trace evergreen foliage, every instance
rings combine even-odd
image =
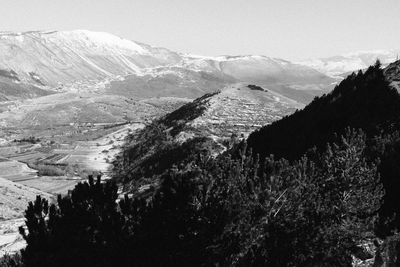
[[[20,253],[17,253],[13,255],[6,254],[1,258],[0,259],[0,266],[5,267],[22,267],[24,266]]]
[[[361,129],[366,133],[367,139],[366,159],[370,162],[380,162],[378,168],[386,193],[384,203],[380,211],[380,223],[376,231],[382,237],[391,234],[400,228],[400,207],[397,200],[400,192],[400,171],[399,167],[400,153],[399,145],[400,117],[400,96],[396,90],[390,86],[379,61],[375,65],[370,67],[364,72],[353,73],[340,83],[330,94],[317,98],[302,110],[260,129],[249,136],[247,142],[254,152],[264,157],[272,154],[279,158],[294,160],[311,149],[322,150],[324,146],[345,132],[348,127]]]
[[[80,183],[68,197],[59,197],[57,205],[48,205],[47,201],[38,197],[35,202],[30,204],[26,212],[28,233],[21,231],[29,246],[22,252],[23,262],[28,266],[214,266],[318,266],[348,266],[351,260],[352,249],[372,231],[382,196],[382,188],[379,183],[376,165],[365,162],[365,134],[352,131],[337,144],[329,145],[325,153],[313,155],[320,160],[315,161],[306,156],[292,163],[271,157],[261,161],[242,150],[240,159],[225,157],[214,160],[204,157],[180,169],[174,168],[161,175],[161,185],[150,199],[125,197],[117,202],[117,188],[113,182],[100,183],[100,177],[95,183],[91,176],[88,183]]]
[[[263,157],[273,154],[277,157],[292,160],[297,159],[309,149],[315,146],[320,149],[335,139],[335,135],[342,135],[347,127],[364,130],[368,137],[372,137],[384,131],[389,131],[399,124],[400,106],[400,97],[396,90],[389,86],[378,60],[375,65],[370,67],[364,73],[360,71],[350,75],[345,79],[330,93],[321,97],[317,97],[307,106],[302,110],[262,128],[249,136],[248,145],[253,148],[253,152]]]

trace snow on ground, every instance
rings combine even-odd
[[[103,32],[97,32],[85,30],[74,30],[72,31],[67,31],[57,32],[56,35],[60,36],[60,37],[73,40],[76,39],[80,40],[88,46],[103,46],[109,49],[118,48],[126,49],[131,52],[135,52],[139,54],[144,54],[148,55],[150,52],[142,46],[136,42],[118,37],[109,33]]]
[[[35,82],[40,81],[44,84],[53,87],[59,84],[67,84],[73,82],[90,80],[94,79],[99,80],[106,78],[115,78],[119,75],[124,75],[134,73],[144,68],[174,64],[180,61],[180,56],[176,53],[168,50],[134,42],[108,33],[83,30],[73,31],[54,31],[50,32],[36,31],[19,33],[5,32],[0,33],[0,69],[13,70],[23,82]]]

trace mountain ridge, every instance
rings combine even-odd
[[[176,75],[178,76],[182,73],[181,69],[196,72],[210,73],[223,79],[221,88],[232,80],[249,82],[254,81],[298,86],[307,83],[319,88],[324,85],[334,82],[331,78],[307,66],[292,63],[287,60],[264,56],[250,55],[207,57],[178,53],[162,47],[156,47],[139,42],[129,40],[104,32],[95,32],[84,30],[76,30],[72,31],[31,31],[19,33],[7,32],[0,33],[0,70],[15,72],[21,82],[63,91],[73,90],[77,87],[83,88],[96,87],[104,88],[104,84],[114,80],[124,80],[127,75],[134,75],[139,79],[144,76],[157,76],[167,70],[172,73],[177,69]],[[202,95],[199,94],[191,97],[195,98]],[[189,75],[185,80],[191,80]],[[82,87],[82,82],[88,84]]]

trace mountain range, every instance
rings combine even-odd
[[[73,31],[33,31],[20,33],[0,32],[0,112],[0,124],[4,127],[30,128],[43,126],[50,127],[75,123],[118,123],[126,121],[141,121],[173,111],[164,106],[177,106],[208,93],[212,93],[235,84],[253,84],[264,88],[275,96],[272,100],[276,105],[290,103],[292,110],[309,103],[314,98],[330,91],[342,78],[339,74],[365,67],[378,57],[386,64],[395,58],[396,51],[365,52],[317,60],[294,62],[271,57],[254,55],[209,57],[178,53],[165,48],[156,47],[118,37],[108,33],[77,30]],[[290,100],[286,103],[281,103],[282,98]]]
[[[73,31],[35,31],[18,33],[12,32],[0,32],[0,75],[16,82],[26,83],[51,89],[66,90],[73,90],[75,85],[79,82],[99,82],[109,80],[118,80],[129,75],[157,77],[170,74],[183,77],[186,73],[182,70],[211,73],[223,80],[248,81],[272,84],[276,83],[294,85],[311,84],[316,86],[333,81],[325,75],[339,75],[347,72],[365,68],[372,64],[378,58],[384,63],[394,62],[400,50],[385,50],[359,52],[333,57],[292,62],[281,59],[262,56],[226,56],[208,57],[183,54],[166,49],[124,39],[108,33],[79,30]]]
[[[175,96],[196,98],[205,93],[219,89],[224,85],[234,82],[256,82],[272,86],[282,93],[296,98],[296,94],[305,96],[306,100],[298,96],[299,101],[309,101],[309,94],[315,95],[319,91],[335,81],[335,80],[307,66],[293,63],[285,60],[261,56],[231,56],[205,57],[181,54],[167,49],[152,46],[128,40],[106,33],[77,30],[76,31],[48,32],[0,33],[0,76],[20,84],[25,84],[59,92],[82,90],[98,90],[106,88],[107,93],[141,97]],[[13,95],[3,91],[3,99]]]
[[[381,50],[361,51],[335,56],[323,58],[314,59],[310,59],[297,62],[299,64],[305,65],[315,69],[327,75],[335,77],[336,76],[340,76],[345,77],[353,71],[361,69],[365,69],[374,64],[378,58],[384,66],[385,66],[399,59],[400,50],[391,49],[393,50]]]

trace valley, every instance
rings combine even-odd
[[[115,154],[117,154],[127,135],[145,126],[140,123],[129,123],[131,124],[117,125],[108,129],[100,128],[102,129],[91,130],[93,139],[89,140],[81,141],[75,136],[76,140],[61,143],[53,140],[47,140],[43,138],[39,140],[24,139],[7,143],[3,143],[0,147],[0,152],[2,156],[0,160],[0,177],[7,180],[18,183],[55,195],[60,193],[64,194],[82,179],[86,179],[87,175],[93,173],[100,173],[107,179],[110,164]],[[88,139],[92,136],[89,135],[84,138]]]

